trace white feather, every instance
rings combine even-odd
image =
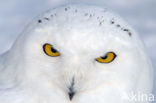
[[[141,92],[147,94],[151,93],[153,82],[153,71],[151,63],[144,49],[144,47],[137,33],[120,17],[100,7],[88,5],[72,4],[58,7],[47,12],[35,19],[17,40],[9,51],[5,54],[1,56],[0,63],[0,103],[149,103],[149,101],[144,101],[140,102],[134,101],[126,101],[122,99],[122,94],[132,92]],[[95,59],[106,54],[109,50],[115,52],[117,56],[113,62],[106,64],[95,61]],[[50,43],[59,51],[61,55],[57,57],[51,57],[46,55],[43,50],[43,45],[46,43]],[[71,101],[68,94],[72,81],[74,81],[73,87],[75,94]]]

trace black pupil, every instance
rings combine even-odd
[[[101,57],[102,59],[106,59],[107,57],[107,55]]]
[[[53,48],[51,48],[52,52],[55,53],[57,52],[57,50]]]

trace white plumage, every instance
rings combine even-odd
[[[151,62],[145,52],[144,47],[136,32],[118,16],[117,16],[103,8],[95,6],[75,4],[71,4],[69,5],[58,7],[47,12],[40,16],[31,23],[26,30],[24,30],[23,34],[19,36],[10,50],[1,56],[0,61],[0,103],[150,103],[147,101],[134,101],[126,100],[122,98],[123,93],[135,92],[134,93],[140,92],[148,95],[152,90],[153,74]],[[44,47],[45,43],[51,44],[53,48],[51,51],[56,55],[56,51],[60,54],[55,57],[47,55],[46,50]],[[103,57],[102,60],[108,59],[112,55],[115,57],[108,63],[102,63],[97,60],[97,58]],[[104,56],[110,52],[115,54]]]

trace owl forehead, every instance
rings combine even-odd
[[[101,48],[110,43],[111,42],[115,42],[115,40],[128,42],[132,36],[132,32],[129,27],[120,17],[116,17],[116,16],[105,9],[98,7],[94,6],[82,5],[74,5],[76,4],[72,5],[62,6],[49,11],[41,16],[35,21],[38,25],[36,29],[43,34],[43,36],[47,37],[49,42],[50,42],[55,45],[57,45],[61,47],[74,48],[95,48]]]
[[[69,4],[71,5],[62,6],[51,10],[46,13],[45,13],[35,22],[38,22],[39,25],[47,25],[51,26],[52,24],[52,28],[57,28],[60,30],[64,28],[67,30],[70,30],[74,28],[74,27],[78,30],[89,29],[88,31],[90,31],[92,29],[103,29],[103,30],[107,29],[111,29],[112,31],[117,29],[118,31],[123,32],[126,36],[126,34],[130,36],[132,35],[132,32],[127,24],[119,17],[103,8],[98,7],[94,6],[87,5]]]

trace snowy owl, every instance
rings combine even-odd
[[[69,4],[55,8],[39,16],[31,23],[17,39],[9,51],[1,55],[0,62],[0,103],[149,103],[149,101],[145,101],[133,100],[129,96],[125,97],[125,94],[134,93],[150,94],[152,92],[153,72],[151,63],[144,49],[144,47],[137,33],[123,20],[118,16],[104,8],[97,6],[83,4]]]

